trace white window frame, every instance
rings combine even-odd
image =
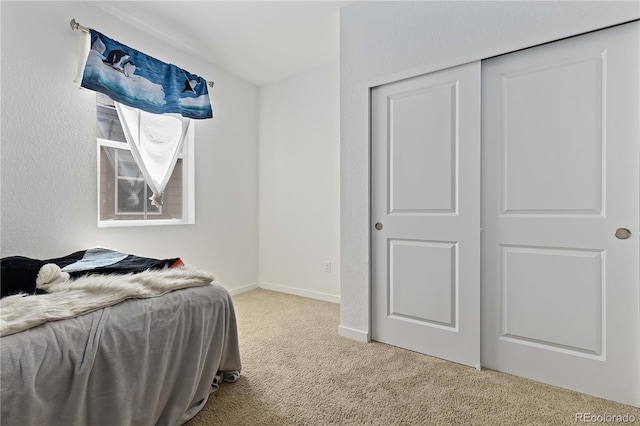
[[[97,218],[98,228],[127,227],[181,225],[195,224],[195,157],[194,153],[195,137],[194,123],[192,122],[189,126],[186,137],[183,143],[181,156],[178,157],[182,159],[183,175],[182,184],[182,207],[183,217],[179,219],[139,219],[117,220],[102,220],[100,217],[100,203],[101,163],[100,159],[102,146],[131,151],[127,143],[98,138],[96,143],[97,151]]]

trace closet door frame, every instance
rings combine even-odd
[[[414,77],[478,61],[482,61],[493,58],[559,41],[576,37],[624,25],[635,22],[640,22],[637,18],[633,20],[599,28],[590,31],[580,32],[564,37],[558,38],[500,53],[478,57],[467,57],[468,61],[462,61],[448,60],[432,63],[428,65],[413,67],[403,71],[373,79],[367,82],[363,85],[367,93],[367,110],[368,122],[367,135],[369,142],[369,159],[371,159],[371,142],[372,138],[371,117],[370,113],[372,104],[372,90],[379,86]],[[371,255],[372,234],[377,231],[373,228],[374,222],[371,221],[371,203],[369,197],[369,221],[368,226],[369,232],[368,236],[369,258],[369,285],[368,302],[367,306],[369,319],[368,324],[368,335],[352,333],[351,337],[358,340],[367,341],[371,340],[372,332],[372,295],[373,291],[372,270],[374,266],[374,260]],[[372,169],[369,163],[369,189],[371,189]],[[640,227],[640,221],[635,225]],[[640,157],[637,160],[640,165]]]

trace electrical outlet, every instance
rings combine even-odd
[[[331,272],[331,262],[327,261],[323,263],[324,267],[324,272],[329,273]]]

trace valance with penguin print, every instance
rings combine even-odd
[[[81,86],[91,90],[103,93],[119,103],[154,114],[176,113],[188,118],[199,119],[212,118],[213,114],[208,92],[206,79],[188,72],[172,64],[168,64],[122,44],[90,28],[91,44],[83,74]]]

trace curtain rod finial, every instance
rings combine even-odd
[[[88,33],[90,32],[89,28],[87,28],[78,23],[75,19],[74,17],[70,22],[70,26],[72,30],[79,30]]]

